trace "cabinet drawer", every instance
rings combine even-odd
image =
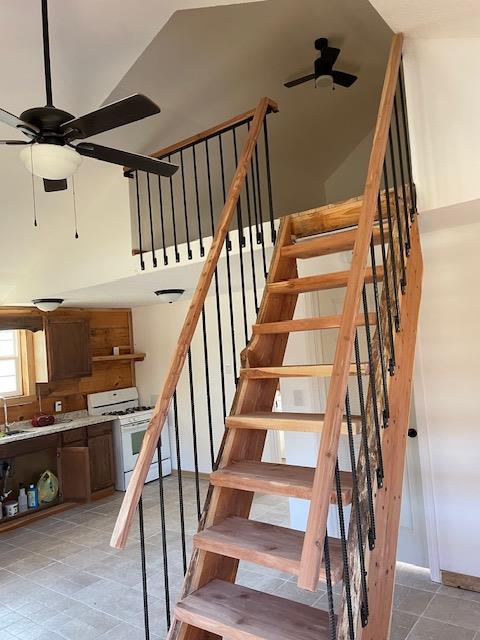
[[[99,424],[95,425],[88,426],[88,437],[90,438],[108,434],[112,431],[112,422],[107,422]]]
[[[85,441],[87,436],[86,427],[81,427],[63,432],[62,433],[62,445],[68,445],[72,446],[72,443],[76,443]]]
[[[52,435],[39,436],[3,445],[0,448],[0,457],[5,458],[19,456],[47,449],[56,448],[58,444],[58,434],[50,434]]]

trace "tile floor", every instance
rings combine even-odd
[[[118,552],[109,547],[108,541],[123,494],[119,493],[98,503],[78,507],[0,536],[0,640],[144,640],[143,600],[137,524],[125,551]],[[431,582],[426,570],[398,565],[391,640],[480,640],[480,594],[448,588]],[[166,611],[157,482],[145,487],[143,503],[144,511],[151,639],[158,640],[166,637]],[[293,579],[285,574],[242,562],[238,581],[247,586],[301,601],[320,608],[326,608],[326,592],[321,590],[314,594],[298,590]],[[165,479],[165,497],[169,551],[168,577],[173,603],[182,583],[183,557],[178,514],[178,492],[176,478]],[[288,503],[286,499],[259,496],[255,499],[252,516],[260,520],[288,526]],[[190,551],[192,535],[196,528],[196,500],[193,483],[187,479],[185,483],[184,502],[187,544],[186,555]]]

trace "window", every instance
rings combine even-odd
[[[23,396],[22,365],[22,360],[20,344],[20,332],[13,330],[0,331],[0,396],[8,397]]]

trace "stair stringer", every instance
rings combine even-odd
[[[296,259],[281,256],[281,247],[292,243],[292,229],[290,216],[282,218],[256,323],[291,320],[294,315],[298,294],[276,295],[268,292],[268,284],[280,280],[298,277]],[[235,582],[238,566],[238,560],[194,548],[181,594],[182,599],[214,578]],[[210,486],[199,527],[199,531],[214,525],[229,516],[249,517],[254,494],[240,490]],[[242,459],[261,461],[267,432],[263,430],[234,429],[226,429],[217,460],[218,469]],[[251,379],[240,377],[230,415],[258,411],[272,411],[278,379]],[[243,366],[257,367],[269,365],[280,366],[283,362],[289,334],[254,335],[242,354]],[[174,618],[166,640],[219,640],[219,636],[180,622]]]

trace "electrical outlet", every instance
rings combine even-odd
[[[54,407],[56,413],[57,411],[57,413],[62,411],[62,401],[56,401]]]

